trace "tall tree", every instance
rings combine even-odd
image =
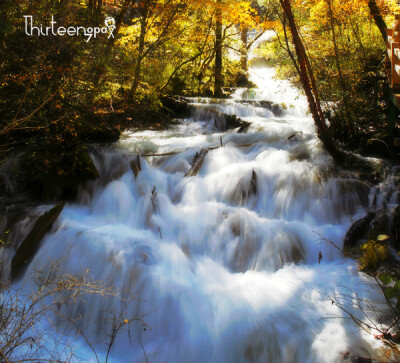
[[[385,44],[386,44],[387,40],[387,35],[386,30],[387,28],[386,23],[375,0],[368,0],[368,6],[370,10],[372,16],[381,34]]]
[[[180,12],[187,4],[188,0],[145,0],[135,3],[133,9],[139,24],[139,34],[136,42],[137,44],[133,75],[133,81],[130,93],[131,98],[135,97],[141,80],[142,66],[143,60],[169,40],[173,38],[177,38],[180,34],[179,29],[175,29],[174,26],[179,18]]]
[[[109,38],[106,45],[102,56],[101,56],[99,64],[96,69],[94,77],[93,82],[95,89],[96,89],[104,73],[106,64],[109,60],[112,53],[111,52],[121,28],[123,20],[133,0],[125,0],[121,8],[121,9],[116,18],[116,23],[114,32],[114,36]]]
[[[319,102],[317,91],[315,87],[315,81],[311,67],[305,50],[297,29],[291,5],[290,0],[279,0],[288,22],[297,56],[300,70],[300,77],[303,88],[306,94],[309,106],[317,128],[319,137],[329,152],[336,162],[340,163],[344,163],[344,155],[335,145],[329,133]]]
[[[214,86],[214,97],[222,97],[223,78],[222,77],[222,47],[223,43],[222,36],[222,10],[221,8],[222,4],[222,0],[217,0],[216,19],[215,42],[215,53]]]
[[[343,93],[343,99],[345,110],[346,118],[346,122],[349,129],[353,138],[355,136],[355,132],[352,117],[350,111],[348,92],[346,82],[344,78],[340,61],[338,45],[337,45],[335,28],[333,11],[332,6],[332,0],[326,0],[327,5],[328,9],[329,22],[332,36],[332,40],[334,47],[334,56],[339,78],[339,83]]]

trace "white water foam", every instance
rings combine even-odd
[[[142,345],[153,362],[338,362],[347,350],[356,356],[373,356],[378,343],[346,319],[327,319],[333,316],[343,317],[343,313],[324,298],[323,294],[352,294],[353,289],[359,296],[378,296],[369,280],[351,261],[343,259],[333,247],[319,240],[319,234],[341,246],[346,231],[354,218],[364,213],[368,202],[369,186],[354,175],[337,172],[316,136],[312,119],[307,115],[305,99],[285,82],[274,80],[272,69],[253,69],[250,78],[260,87],[251,97],[286,104],[286,113],[280,118],[256,105],[239,103],[234,101],[198,103],[199,108],[212,106],[220,112],[237,115],[251,123],[248,133],[238,134],[235,130],[217,131],[211,127],[212,117],[207,116],[188,119],[174,129],[161,132],[148,131],[126,133],[114,149],[101,151],[94,158],[104,178],[92,185],[90,192],[82,193],[81,203],[67,205],[52,232],[48,235],[25,276],[27,280],[35,265],[61,259],[62,270],[73,273],[89,269],[96,280],[111,281],[116,288],[134,290],[136,299],[125,313],[128,318],[143,315],[148,328],[144,330],[141,323],[131,323],[121,332],[111,352],[112,362],[145,362]],[[112,323],[107,320],[105,311],[119,311],[122,304],[92,296],[65,311],[69,316],[90,313],[90,319],[82,323],[82,327],[101,354],[105,354],[102,331],[110,332]],[[219,145],[221,137],[224,146],[209,151],[197,176],[185,178],[193,157],[201,148]],[[141,158],[142,169],[136,178],[129,165],[134,153],[166,153],[180,151],[172,155]],[[80,356],[95,360],[79,340],[77,347]],[[245,90],[234,97],[246,97]],[[319,252],[324,258],[318,264]]]

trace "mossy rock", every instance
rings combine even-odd
[[[227,129],[230,129],[239,127],[243,126],[243,121],[235,115],[229,115],[225,114],[226,126]]]
[[[66,203],[62,203],[55,206],[38,218],[31,231],[18,248],[11,262],[11,276],[12,280],[21,277],[23,273],[33,259],[40,245],[40,243],[48,231],[50,231],[54,223],[62,211]]]
[[[90,156],[86,147],[82,147],[77,150],[75,158],[77,159],[76,163],[76,167],[73,172],[60,177],[59,180],[59,184],[62,189],[70,189],[77,192],[78,187],[89,180],[94,180],[99,178],[99,173],[96,168]]]
[[[189,117],[190,115],[190,108],[188,102],[187,102],[183,99],[179,97],[173,97],[165,96],[160,99],[160,100],[165,111],[171,113],[172,118],[173,117],[180,118]]]
[[[364,158],[360,158],[358,155],[354,154],[348,153],[345,159],[344,168],[351,171],[358,172],[361,180],[365,180],[375,184],[379,183],[383,179],[384,179],[387,167],[386,163],[382,162],[383,163],[376,163],[368,160]]]
[[[117,126],[119,123],[122,116],[121,114],[111,113],[107,113],[103,114],[86,114],[82,123],[78,128],[78,136],[80,141],[84,143],[112,143],[118,141],[120,136],[120,132]]]
[[[373,138],[374,139],[369,139],[363,144],[362,149],[362,154],[369,156],[372,156],[380,158],[391,159],[392,157],[388,148],[388,142],[385,138],[381,139]]]
[[[33,199],[48,200],[62,200],[75,198],[79,188],[79,186],[90,180],[94,180],[98,178],[99,174],[89,154],[86,146],[78,145],[68,151],[61,147],[50,145],[48,149],[40,149],[32,148],[22,157],[17,169],[17,177],[21,184],[23,184],[30,194]]]
[[[277,104],[270,101],[262,100],[263,101],[259,101],[260,106],[267,109],[271,111],[275,116],[280,117],[284,115],[285,111],[287,108],[286,104],[282,103],[283,104]]]
[[[272,111],[275,116],[280,117],[284,115],[284,109],[281,105],[277,104],[273,104],[271,111]]]
[[[373,222],[371,228],[368,232],[367,240],[376,240],[379,235],[384,235],[388,234],[390,222],[390,218],[387,214],[383,214],[381,215],[376,217]]]
[[[344,239],[344,247],[347,248],[358,247],[358,243],[361,239],[365,238],[369,227],[371,223],[375,216],[375,212],[368,212],[364,217],[354,222],[348,230]]]

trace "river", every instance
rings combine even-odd
[[[365,214],[371,201],[371,186],[354,173],[338,170],[318,139],[311,116],[307,112],[306,99],[286,81],[275,80],[273,68],[254,68],[250,70],[251,80],[259,86],[255,91],[237,90],[231,100],[191,99],[194,114],[167,131],[125,132],[119,142],[109,147],[92,148],[92,157],[101,175],[100,179],[82,188],[77,202],[67,205],[30,265],[22,283],[29,285],[28,277],[36,266],[60,259],[62,272],[79,273],[87,269],[94,279],[110,282],[118,289],[133,291],[134,300],[126,307],[118,300],[92,296],[63,310],[70,317],[85,316],[80,326],[103,359],[106,351],[105,336],[112,328],[112,314],[121,311],[130,322],[121,329],[111,350],[111,362],[145,362],[147,356],[150,362],[326,362],[347,361],[348,353],[353,357],[375,357],[379,342],[363,332],[330,301],[327,295],[347,294],[351,296],[375,297],[376,292],[369,278],[357,270],[357,265],[319,237],[330,239],[341,249],[345,234],[352,222]],[[215,119],[216,112],[234,114],[251,124],[246,133],[237,133],[237,129],[225,130]],[[95,359],[81,338],[73,338],[77,356],[90,361]],[[195,155],[210,147],[197,174],[186,178]],[[267,100],[279,105],[282,114],[277,115],[261,105],[260,100]],[[131,167],[138,159],[137,155],[174,153],[169,155],[140,157],[140,171],[136,177]],[[130,321],[139,316],[142,321]]]

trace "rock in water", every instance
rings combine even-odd
[[[252,173],[252,175],[250,183],[249,194],[250,195],[256,195],[257,193],[257,175],[253,168]]]
[[[241,126],[237,132],[240,133],[246,133],[249,128],[251,124],[249,122],[243,121],[242,120],[243,125]]]
[[[33,258],[39,246],[41,241],[45,235],[50,229],[62,211],[66,203],[62,203],[55,206],[51,209],[43,214],[36,222],[31,231],[18,248],[12,260],[11,269],[11,276],[12,280],[20,277]]]
[[[191,168],[190,169],[185,175],[185,177],[188,177],[197,175],[202,165],[207,154],[208,154],[208,150],[207,149],[203,149],[199,152],[201,153],[196,153],[193,159],[193,163]]]
[[[345,237],[344,240],[344,247],[353,247],[359,239],[361,239],[363,236],[368,230],[368,228],[371,222],[375,216],[375,212],[368,212],[364,217],[354,222],[347,232]]]
[[[141,160],[139,154],[136,158],[131,160],[130,165],[133,172],[136,178],[141,170]]]

